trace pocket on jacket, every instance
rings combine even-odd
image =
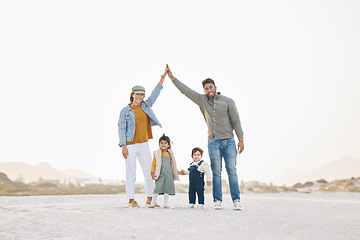
[[[131,116],[126,116],[126,124],[127,126],[131,126],[132,125]]]

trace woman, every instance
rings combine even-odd
[[[122,148],[122,153],[126,163],[126,191],[129,202],[129,207],[139,207],[139,204],[134,200],[136,175],[136,158],[139,161],[145,178],[145,190],[147,197],[146,205],[150,205],[151,203],[153,190],[153,181],[150,173],[152,161],[148,140],[153,138],[152,133],[151,126],[161,125],[151,108],[159,95],[166,75],[167,75],[167,64],[166,69],[159,82],[154,89],[148,99],[144,101],[145,93],[144,87],[137,85],[133,87],[130,97],[130,102],[126,107],[121,110],[118,126],[118,132],[120,140],[119,146]]]

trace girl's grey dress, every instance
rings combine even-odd
[[[154,194],[158,194],[160,195],[164,194],[175,195],[175,190],[173,173],[172,168],[170,164],[171,159],[170,156],[162,156],[162,162],[161,167],[160,174],[158,178],[155,182],[155,187]]]

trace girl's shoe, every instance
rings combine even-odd
[[[155,201],[155,205],[151,205],[151,202],[146,202],[146,206],[150,208],[158,207],[160,207],[160,205],[158,205]],[[152,206],[153,207],[151,207],[151,206]]]
[[[167,209],[171,208],[169,206],[165,205],[164,204],[163,208]]]
[[[139,208],[139,205],[135,200],[133,201],[127,205],[129,206],[127,207],[135,208]]]
[[[194,208],[194,204],[190,204],[186,207],[189,209],[190,209]]]

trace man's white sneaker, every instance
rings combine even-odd
[[[194,208],[194,204],[190,204],[186,207],[189,209],[190,209]]]
[[[199,204],[197,207],[197,209],[204,209],[204,205],[203,204]]]
[[[234,210],[239,210],[240,212],[241,208],[240,201],[238,198],[236,201],[235,199],[233,203],[234,205]]]
[[[215,203],[214,209],[217,210],[221,210],[222,209],[221,202],[222,201],[216,200]]]

